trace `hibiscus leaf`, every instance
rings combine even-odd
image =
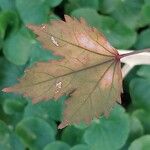
[[[63,58],[59,60],[53,60],[48,62],[44,62],[38,63],[34,66],[26,70],[24,77],[20,81],[19,83],[11,87],[3,89],[4,92],[15,92],[20,93],[32,98],[33,103],[54,98],[56,99],[61,96],[65,94],[70,95],[69,99],[66,102],[66,106],[64,112],[64,117],[62,122],[59,126],[59,129],[71,124],[76,123],[83,121],[88,122],[92,120],[93,118],[103,114],[107,116],[115,102],[120,102],[120,94],[122,91],[122,78],[120,62],[120,57],[116,49],[111,46],[104,36],[100,33],[94,28],[89,27],[83,19],[78,20],[74,18],[74,19],[68,16],[64,16],[66,21],[52,21],[51,25],[47,24],[41,26],[31,25],[27,25],[32,31],[38,35],[37,39],[42,43],[44,48],[51,50],[53,50],[55,54]]]

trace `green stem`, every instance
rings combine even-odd
[[[120,55],[120,59],[124,57],[133,55],[145,52],[150,52],[150,48],[147,49],[139,50],[127,53],[123,54]]]

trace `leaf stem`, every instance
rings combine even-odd
[[[144,49],[131,52],[123,54],[120,55],[120,59],[124,57],[133,55],[145,52],[150,52],[150,48],[146,48],[148,49]]]

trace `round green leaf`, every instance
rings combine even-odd
[[[150,135],[147,135],[143,136],[139,138],[132,142],[130,148],[129,146],[129,150],[149,150],[150,148]]]
[[[48,2],[50,6],[51,7],[55,7],[59,5],[63,0],[49,0]]]
[[[132,46],[136,41],[137,37],[137,33],[133,30],[132,30],[117,22],[116,22],[115,26],[111,28],[107,31],[108,30],[104,31],[104,33],[110,42],[110,44],[111,42],[113,46],[119,49],[127,49],[131,47],[132,47]]]
[[[10,115],[18,113],[21,113],[24,109],[25,105],[26,107],[27,102],[22,99],[20,99],[14,98],[16,99],[10,98],[8,98],[4,100],[3,107],[5,113]]]
[[[150,135],[150,127],[149,129],[150,125],[150,112],[142,109],[138,109],[136,110],[131,114],[134,116],[138,118],[142,124],[142,125],[144,128],[145,133],[149,133]]]
[[[98,10],[99,8],[99,0],[68,0],[70,1],[66,4],[65,9],[66,12],[69,13],[74,10],[78,8],[94,8],[92,9]]]
[[[145,79],[140,78],[136,78],[132,80],[131,81],[129,86],[130,90],[130,95],[134,106],[141,108],[143,108],[149,110],[150,106],[150,100],[149,102],[150,92],[150,81]]]
[[[149,48],[150,46],[150,41],[149,43],[150,35],[150,28],[149,28],[145,30],[140,33],[138,37],[137,42],[136,42],[134,47],[137,49]]]
[[[25,117],[33,116],[35,117],[39,117],[44,119],[48,121],[49,120],[51,120],[60,121],[62,116],[63,105],[64,97],[59,98],[62,100],[55,101],[53,100],[42,102],[35,104],[29,103],[25,109],[24,116]]]
[[[2,11],[0,14],[0,39],[4,39],[4,37],[7,38],[5,37],[7,36],[13,32],[17,30],[18,30],[20,23],[19,17],[17,13],[14,11]],[[6,31],[8,27],[9,29],[9,33],[7,33],[7,35],[6,34]]]
[[[150,3],[148,4],[144,4],[142,7],[141,14],[140,23],[139,23],[141,27],[145,26],[150,24]]]
[[[53,142],[47,145],[44,149],[45,150],[70,150],[70,146],[67,144],[63,142],[59,141],[54,141],[56,142]]]
[[[18,138],[15,134],[10,132],[7,126],[4,122],[0,121],[0,150],[24,150],[24,147],[21,143]]]
[[[101,119],[94,122],[92,124],[85,132],[84,137],[85,142],[90,146],[92,150],[104,149],[107,150],[116,150],[122,147],[125,143],[127,139],[129,132],[129,122],[128,115],[127,115],[122,107],[118,105],[115,106],[117,107],[114,107],[109,117],[109,118],[102,117]]]
[[[111,13],[116,9],[117,9],[118,4],[119,6],[120,0],[98,0],[100,1],[99,4],[100,2],[99,7],[100,11],[105,14],[110,14]]]
[[[101,15],[98,14],[97,11],[91,8],[81,8],[77,9],[71,12],[71,15],[76,17],[77,18],[83,17],[90,25],[95,27],[99,29],[100,30],[106,30],[106,29],[111,27],[115,25],[115,21],[110,17],[105,17]]]
[[[73,126],[68,126],[68,127],[64,129],[62,135],[61,140],[67,143],[72,146],[74,146],[75,145],[83,142],[82,138],[83,136],[84,130],[82,129],[77,128]]]
[[[16,6],[19,13],[23,22],[26,24],[30,23],[34,23],[39,24],[47,21],[48,20],[49,8],[48,1],[46,0],[31,0],[33,1],[29,0],[16,0]]]
[[[125,144],[121,149],[121,150],[125,150],[128,149],[129,145],[130,147],[131,142],[137,138],[138,138],[144,134],[144,128],[142,124],[139,119],[135,116],[131,115],[129,118],[130,122],[130,131],[128,139]]]
[[[50,59],[56,59],[57,57],[53,55],[52,56],[52,52],[47,50],[43,49],[39,42],[35,41],[30,33],[26,28],[22,27],[17,33],[14,33],[9,36],[5,41],[4,43],[3,50],[5,57],[11,62],[17,65],[23,65],[27,63],[28,61],[28,65],[32,65],[34,63],[38,61],[46,61]]]
[[[19,122],[16,128],[16,132],[25,145],[29,148],[36,150],[40,150],[44,148],[47,144],[53,141],[54,141],[55,137],[53,136],[55,135],[54,131],[50,125],[45,121],[39,118],[33,117],[23,119],[20,123]]]
[[[76,145],[69,150],[90,150],[90,149],[87,145],[81,144],[77,144],[79,145]]]
[[[1,121],[0,122],[0,149],[11,150],[11,146],[9,142],[8,143],[10,136],[9,131],[5,123]]]
[[[6,10],[15,9],[15,0],[0,0],[0,7],[2,10]]]
[[[150,80],[150,65],[143,65],[143,67],[142,65],[138,71],[137,70],[137,75],[138,75],[145,78]]]
[[[17,82],[17,78],[21,76],[23,73],[24,67],[22,66],[17,66],[11,63],[5,59],[4,58],[0,58],[0,66],[1,70],[0,75],[0,87],[1,89],[8,86],[12,85]]]
[[[130,119],[130,133],[128,141],[132,141],[137,138],[143,135],[144,133],[144,129],[140,121],[137,117],[133,116],[131,116]]]
[[[30,55],[30,53],[32,45],[30,43],[31,38],[29,33],[27,29],[23,28],[22,28],[16,33],[14,33],[9,36],[6,40],[4,44],[3,51],[6,58],[11,62],[17,65],[22,65],[26,63],[27,62]]]
[[[143,0],[124,0],[120,1],[117,5],[116,10],[115,8],[111,15],[121,23],[122,23],[126,26],[130,28],[134,28],[134,29],[138,27],[140,18],[140,14],[143,3]]]
[[[29,44],[31,44],[31,46],[32,44],[31,51],[30,55],[28,59],[29,59],[29,65],[31,65],[36,62],[43,61],[47,61],[51,59],[57,59],[57,56],[54,56],[50,50],[46,50],[42,47],[40,43],[35,41],[31,42],[33,41],[31,39]]]

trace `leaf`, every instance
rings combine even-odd
[[[31,36],[27,30],[26,28],[22,28],[17,32],[13,33],[6,39],[4,43],[3,50],[5,57],[11,62],[17,65],[24,65],[27,61],[30,55],[31,47],[32,46],[29,42],[30,39],[31,41]]]
[[[138,37],[137,42],[136,42],[134,47],[137,49],[149,48],[150,47],[150,43],[148,39],[150,38],[150,28],[146,29],[140,33]]]
[[[8,37],[7,28],[9,28],[9,34],[12,32],[16,31],[17,30],[18,30],[20,23],[19,17],[18,16],[16,12],[14,11],[2,11],[0,14],[0,26],[1,24],[0,29],[0,38],[4,39],[4,37],[5,39],[7,35]]]
[[[119,1],[121,2],[117,4],[117,8],[115,9],[114,10],[111,14],[115,19],[122,23],[126,26],[133,29],[137,28],[139,25],[140,19],[140,15],[142,14],[140,14],[143,2],[143,0],[127,0],[123,1]]]
[[[16,0],[16,7],[19,13],[22,20],[25,24],[30,23],[34,23],[39,24],[47,21],[48,20],[49,8],[48,1],[46,0],[31,0],[33,1],[28,0],[24,1],[25,0]]]
[[[70,150],[70,146],[67,144],[63,142],[59,141],[54,141],[56,142],[53,142],[47,145],[44,149],[45,150]]]
[[[24,150],[25,148],[22,143],[21,143],[19,139],[14,133],[10,131],[8,127],[4,122],[0,120],[0,149],[3,150]]]
[[[143,27],[150,24],[150,3],[146,3],[148,4],[144,4],[142,7],[141,13],[140,24],[140,28],[142,26]]]
[[[144,133],[150,134],[150,127],[149,129],[150,123],[150,112],[143,109],[136,109],[132,114],[132,116],[137,117],[140,121],[141,122],[144,129]]]
[[[137,75],[146,79],[150,80],[150,75],[149,77],[150,73],[150,65],[143,65],[143,67],[142,65],[138,71],[137,70]]]
[[[78,8],[92,8],[96,10],[100,9],[99,8],[99,0],[91,0],[93,1],[89,0],[68,0],[70,1],[66,4],[65,9],[66,12],[70,12]]]
[[[130,133],[128,138],[128,142],[129,140],[130,142],[139,137],[143,135],[144,133],[144,129],[141,123],[137,117],[133,116],[131,116],[130,119]]]
[[[0,6],[1,10],[8,10],[16,8],[15,7],[15,0],[0,0]]]
[[[22,100],[16,98],[16,99],[11,98],[7,98],[7,100],[6,98],[3,104],[3,108],[5,113],[10,115],[14,114],[13,115],[20,112],[21,113],[24,109],[24,108],[26,105],[26,101],[22,101]]]
[[[132,79],[129,86],[130,90],[130,94],[132,101],[133,105],[138,108],[144,108],[144,110],[148,110],[149,112],[150,104],[149,98],[150,96],[150,81],[146,79],[140,78],[136,78]]]
[[[63,0],[52,0],[48,1],[48,2],[50,6],[51,7],[55,7],[59,5],[62,1]]]
[[[132,142],[129,148],[129,150],[136,150],[134,149],[139,150],[149,150],[150,146],[150,135],[145,135],[141,137]]]
[[[55,135],[54,131],[50,125],[45,121],[42,119],[35,117],[29,117],[22,120],[22,121],[17,124],[16,128],[16,132],[18,136],[19,136],[22,141],[28,148],[36,150],[40,150],[44,148],[47,144],[54,141],[55,139]]]
[[[48,121],[49,120],[51,120],[60,121],[62,116],[61,115],[63,107],[62,99],[64,98],[61,98],[61,101],[49,101],[38,103],[34,105],[30,103],[29,103],[25,109],[24,116],[24,117],[35,116],[41,118],[42,118]]]
[[[79,145],[76,145],[69,150],[90,150],[90,149],[87,145],[81,144],[77,144]]]
[[[106,14],[110,14],[111,13],[116,9],[117,9],[117,7],[120,3],[122,1],[118,0],[99,0],[100,2],[100,8],[99,8],[102,13]]]
[[[105,150],[119,150],[125,143],[128,137],[129,131],[129,119],[127,114],[126,114],[124,109],[120,105],[116,105],[115,107],[108,118],[107,119],[103,117],[102,117],[98,120],[93,121],[91,125],[89,127],[85,132],[83,138],[84,136],[85,143],[86,143],[90,146],[92,150],[104,149]]]
[[[72,146],[76,145],[77,144],[83,143],[83,135],[85,130],[81,129],[79,129],[73,126],[68,126],[70,127],[65,128],[62,133],[61,140],[62,141],[67,143]]]
[[[16,32],[11,34],[5,41],[4,43],[3,50],[5,57],[11,62],[17,65],[23,65],[27,63],[32,64],[38,60],[39,61],[43,61],[56,58],[57,57],[51,56],[53,55],[49,52],[51,51],[42,50],[44,49],[40,47],[42,46],[34,40],[29,32],[26,28],[22,27],[21,29]],[[17,46],[16,44],[17,42]]]
[[[63,59],[56,61],[56,60],[45,63],[42,62],[37,64],[33,67],[27,70],[24,77],[20,81],[20,83],[8,88],[3,89],[4,92],[15,92],[20,93],[32,98],[33,104],[43,100],[47,100],[53,98],[57,99],[59,97],[65,94],[70,96],[69,100],[66,101],[66,105],[63,122],[59,126],[60,129],[68,125],[84,121],[88,122],[93,119],[93,118],[103,114],[107,117],[112,107],[116,102],[120,102],[120,94],[122,91],[122,80],[120,62],[119,55],[116,49],[111,46],[108,42],[105,37],[94,28],[90,28],[83,19],[79,21],[68,16],[65,16],[66,22],[60,21],[53,21],[50,26],[46,24],[42,26],[29,25],[28,27],[34,31],[38,36],[38,40],[42,42],[44,48],[48,49],[52,49],[56,55],[62,56]]]

